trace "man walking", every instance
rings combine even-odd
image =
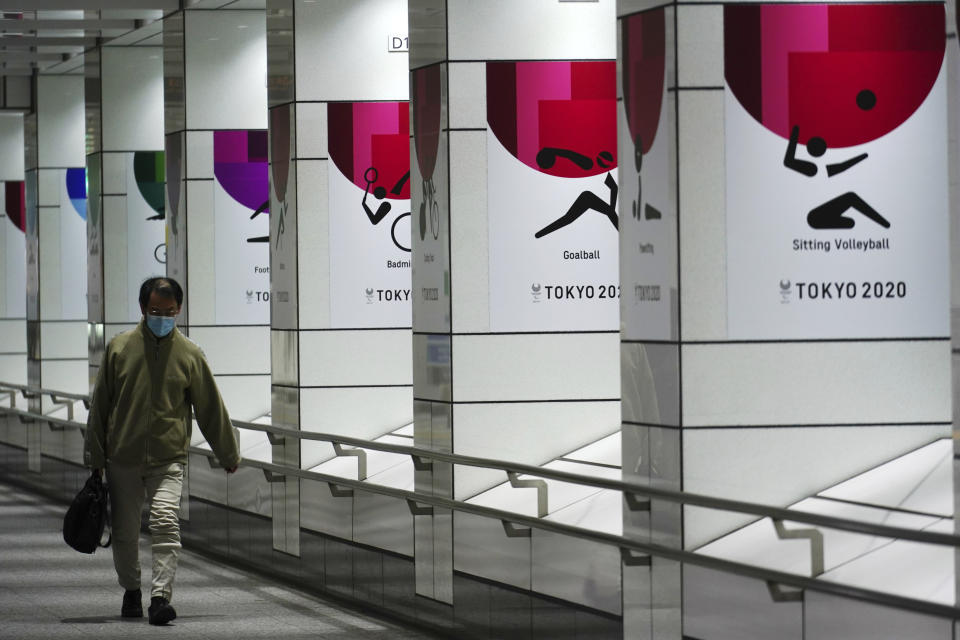
[[[234,473],[241,458],[231,423],[208,364],[198,346],[178,332],[175,323],[183,301],[183,290],[174,279],[159,277],[146,280],[140,288],[139,301],[143,317],[136,329],[115,336],[106,348],[91,400],[84,447],[85,464],[99,474],[105,469],[111,498],[113,560],[120,584],[125,590],[121,611],[122,617],[142,617],[141,576],[138,548],[141,512],[145,495],[149,505],[149,528],[152,540],[152,581],[148,623],[162,626],[177,617],[170,603],[180,547],[179,512],[184,469],[190,437],[192,405],[200,429],[227,473]]]

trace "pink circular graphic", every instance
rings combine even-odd
[[[614,61],[539,61],[535,62],[486,62],[487,104],[487,122],[499,141],[514,157],[535,170],[558,177],[586,177],[608,172],[617,166],[616,103],[616,65]]]
[[[942,4],[737,4],[724,6],[725,80],[741,105],[765,128],[786,139],[796,127],[801,145],[818,138],[830,148],[860,145],[889,133],[909,118],[927,98],[941,69],[945,46],[945,16]]]
[[[409,172],[410,168],[409,102],[353,102],[329,103],[328,108],[328,141],[330,157],[342,174],[361,189],[371,189],[378,199],[406,200],[410,198]]]

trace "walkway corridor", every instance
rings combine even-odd
[[[119,615],[122,590],[117,584],[109,550],[101,550],[92,556],[77,553],[63,543],[60,530],[66,507],[0,482],[0,639],[25,640],[177,637],[191,640],[261,638],[336,640],[415,639],[435,637],[361,614],[345,607],[213,561],[184,549],[181,557],[173,602],[179,617],[167,627],[151,627],[146,620],[123,620]],[[149,548],[145,537],[141,540],[141,560],[144,566],[145,608],[149,601]]]

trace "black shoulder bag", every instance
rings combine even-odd
[[[91,474],[84,486],[73,500],[64,518],[63,527],[64,541],[71,547],[79,552],[92,554],[100,547],[109,547],[111,542],[110,536],[105,544],[101,542],[104,530],[109,520],[109,498],[107,489],[99,475]]]

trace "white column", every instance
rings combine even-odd
[[[825,5],[676,5],[655,9],[650,2],[620,1],[622,91],[620,164],[624,218],[621,236],[624,478],[662,487],[784,507],[950,433],[951,416],[946,118],[946,86],[940,57],[942,8],[918,5]],[[654,558],[652,566],[624,568],[625,638],[677,638],[689,636],[797,637],[813,610],[798,603],[773,603],[763,584]],[[654,501],[650,514],[623,513],[626,534],[692,551],[749,523],[751,516],[704,509],[676,507]],[[930,38],[914,40],[901,76],[869,56],[876,50],[894,57],[900,40],[879,38],[866,46],[856,38],[866,24],[870,33],[894,34],[899,26]],[[749,607],[751,631],[734,630],[738,606]],[[860,51],[857,74],[843,75],[852,53]],[[753,589],[753,600],[736,600]]]
[[[412,168],[415,444],[452,452],[541,465],[619,431],[617,261],[615,3],[500,2],[430,1],[410,2],[413,150]],[[619,614],[619,555],[613,550],[580,546],[534,531],[531,538],[506,538],[499,523],[438,510],[416,518],[417,593],[451,603],[453,570],[462,570]],[[431,471],[417,471],[417,491],[468,500],[503,482],[504,474],[434,463]],[[561,558],[573,559],[578,574],[601,577],[592,592],[551,572]]]
[[[27,319],[28,379],[31,386],[80,393],[87,393],[86,205],[84,118],[84,78],[79,75],[36,76],[36,110],[26,117],[25,130],[26,157]],[[32,428],[29,459],[32,470],[39,470],[40,453],[56,457],[78,458],[82,437],[78,431],[56,432]],[[32,410],[49,409],[37,399],[30,402]]]
[[[133,328],[141,317],[138,299],[139,285],[148,277],[166,274],[163,127],[162,48],[157,46],[107,46],[85,54],[89,90],[97,88],[97,95],[87,95],[87,117],[93,145],[87,156],[89,195],[88,235],[89,321],[91,325],[90,380],[94,381],[105,345],[116,334]]]
[[[213,10],[187,9],[163,18],[164,108],[166,170],[167,275],[179,281],[186,291],[180,327],[203,348],[232,419],[250,421],[270,414],[270,339],[268,218],[269,190],[267,154],[267,114],[265,10]],[[227,480],[220,469],[211,469],[202,458],[193,457],[188,494],[262,515],[271,514],[271,502],[262,498],[270,493],[262,472],[244,468]],[[240,431],[240,455],[249,456],[268,446],[263,433]],[[194,430],[194,444],[202,443],[202,434]]]
[[[25,246],[24,155],[23,117],[20,113],[0,116],[0,180],[2,184],[3,212],[0,216],[0,251],[3,257],[0,261],[0,336],[0,380],[16,384],[26,384],[27,378],[26,353],[26,294],[25,290],[26,274]]]
[[[319,3],[287,0],[268,4],[268,43],[270,78],[271,198],[271,280],[274,423],[295,428],[373,439],[413,422],[411,365],[409,120],[406,51],[391,49],[391,37],[404,43],[407,26],[406,0],[347,0]],[[356,492],[352,499],[334,496],[326,484],[291,481],[274,487],[275,547],[290,551],[298,548],[299,526],[410,555],[414,552],[412,538],[404,528],[385,534],[375,520],[396,517],[409,521],[406,503]],[[273,461],[321,471],[335,453],[329,445],[305,441],[301,446],[275,445]]]

